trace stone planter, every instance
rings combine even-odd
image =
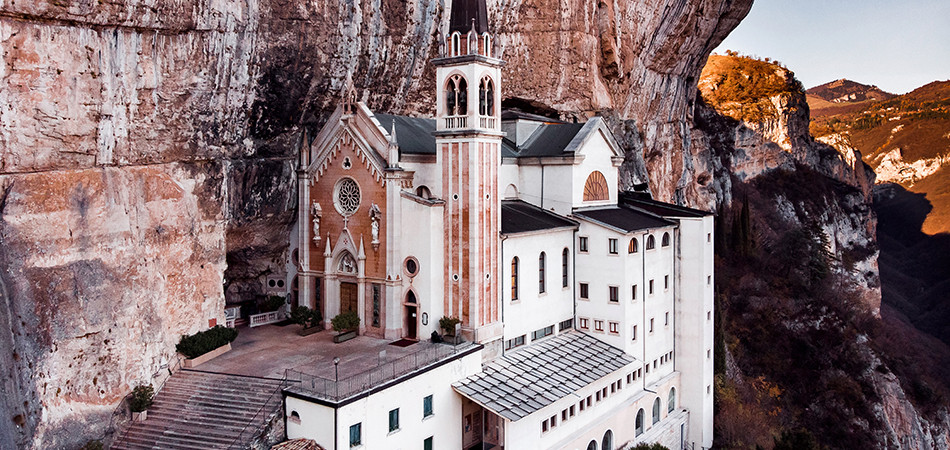
[[[145,421],[147,418],[147,409],[146,411],[136,412],[132,412],[132,421],[135,422]]]
[[[195,358],[189,359],[184,360],[183,365],[186,368],[194,368],[231,350],[231,344],[227,342],[227,344],[209,352],[199,356]]]
[[[340,343],[354,338],[358,335],[357,330],[349,330],[351,331],[346,331],[339,334],[333,337],[333,341],[336,343]]]
[[[297,331],[298,335],[303,336],[308,336],[317,332],[322,331],[323,328],[319,325],[314,325],[316,326],[308,327],[302,327]]]

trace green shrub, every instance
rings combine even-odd
[[[360,321],[358,314],[354,311],[347,311],[339,314],[331,320],[331,324],[334,331],[341,332],[353,330],[358,328]]]
[[[300,306],[293,308],[290,318],[292,322],[302,325],[306,328],[310,328],[317,325],[322,319],[322,315],[319,309],[314,309],[312,310],[306,306]]]
[[[132,412],[142,412],[148,409],[152,405],[154,393],[154,388],[150,385],[138,385],[133,389],[131,398],[129,401],[129,405]]]
[[[82,450],[104,450],[104,446],[102,442],[98,440],[88,440],[84,446],[79,449]]]
[[[261,313],[277,311],[286,303],[286,299],[282,296],[272,295],[265,300],[260,306],[259,309]]]
[[[658,443],[646,444],[648,443],[641,443],[636,446],[631,448],[631,450],[670,450],[669,448]]]
[[[183,354],[188,358],[195,358],[233,341],[237,336],[238,332],[236,329],[224,327],[219,325],[207,330],[188,336],[183,336],[176,348],[177,351]]]
[[[443,316],[439,321],[439,326],[444,332],[444,334],[450,334],[454,335],[455,330],[455,326],[461,322],[460,318],[454,317]]]

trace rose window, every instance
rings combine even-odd
[[[360,192],[359,187],[355,181],[349,178],[343,178],[337,183],[334,202],[335,206],[339,213],[345,216],[349,216],[355,213],[359,207],[360,203]]]

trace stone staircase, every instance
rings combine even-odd
[[[184,369],[178,372],[168,379],[148,411],[146,420],[132,424],[115,442],[111,448],[116,450],[147,449],[184,449],[201,450],[235,448],[245,448],[280,409],[282,401],[281,388],[287,386],[287,381],[198,371]]]

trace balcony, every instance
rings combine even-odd
[[[442,126],[441,130],[462,130],[475,128],[489,130],[499,130],[499,118],[492,116],[470,115],[472,116],[447,116],[443,118]],[[470,123],[468,119],[471,117],[474,120]]]

